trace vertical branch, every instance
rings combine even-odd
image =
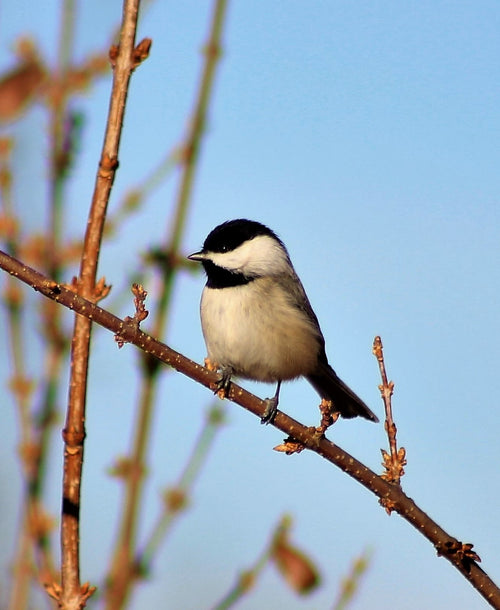
[[[63,0],[61,10],[57,65],[51,77],[52,84],[48,104],[49,112],[50,154],[49,195],[49,221],[46,233],[44,253],[49,273],[54,277],[60,279],[63,262],[61,255],[62,249],[64,196],[67,180],[70,155],[66,151],[69,127],[68,114],[68,93],[65,84],[68,72],[71,68],[76,14],[75,7],[75,0]],[[69,343],[68,338],[63,332],[61,322],[62,312],[54,302],[41,307],[42,325],[47,343],[46,365],[42,380],[41,399],[33,414],[33,419],[36,435],[36,451],[37,459],[29,488],[30,504],[35,509],[32,519],[41,523],[48,519],[42,519],[41,504],[45,479],[48,453],[53,433],[53,426],[56,419],[56,402],[60,379],[60,372]],[[39,559],[40,581],[49,586],[54,577],[55,569],[51,553],[48,531],[43,529],[36,532],[35,544]]]
[[[221,37],[228,0],[215,0],[211,22],[209,39],[205,47],[205,60],[190,127],[182,148],[183,171],[176,199],[175,216],[170,233],[171,236],[165,247],[167,254],[162,285],[155,314],[152,335],[159,337],[164,335],[175,275],[177,271],[176,263],[184,231],[188,207],[208,105],[212,93],[216,67],[220,56]],[[158,362],[145,355],[143,362],[144,379],[140,392],[137,421],[134,427],[135,435],[125,492],[124,511],[121,521],[106,593],[106,608],[114,610],[123,607],[137,576],[135,568],[135,553],[136,535],[140,510],[140,500],[142,492],[147,448],[149,442],[156,392],[156,381],[159,368]]]
[[[24,306],[23,294],[13,278],[6,279],[6,287],[4,297],[8,322],[6,326],[8,333],[7,341],[10,345],[12,372],[10,383],[16,405],[19,422],[20,437],[19,450],[22,457],[22,464],[25,480],[29,480],[32,461],[28,458],[32,444],[32,432],[29,408],[29,382],[25,369],[24,338],[22,324],[22,313]],[[31,548],[31,539],[29,533],[29,507],[25,506],[22,518],[17,543],[17,550],[13,565],[13,575],[9,603],[9,610],[23,609],[27,606],[29,595]],[[0,198],[3,235],[7,252],[13,256],[17,256],[18,230],[18,222],[14,214],[12,195],[12,174],[10,165],[11,157],[12,141],[3,138],[0,144]]]
[[[178,255],[185,227],[186,219],[199,153],[202,136],[204,132],[209,101],[213,90],[216,68],[221,55],[221,38],[227,7],[227,0],[216,0],[213,11],[209,38],[204,48],[205,60],[202,76],[196,98],[194,111],[191,119],[189,131],[183,144],[181,156],[183,168],[175,206],[175,214],[170,233],[170,240],[166,245],[166,250],[168,257],[162,290],[159,300],[154,326],[153,335],[159,337],[164,335],[166,320],[166,313],[170,303],[176,266],[175,261]]]
[[[350,572],[347,577],[342,579],[338,600],[336,602],[332,610],[346,610],[351,603],[361,583],[363,577],[370,565],[372,552],[369,550],[365,550],[360,556],[356,558],[352,564]]]
[[[150,533],[142,551],[137,553],[135,562],[141,574],[146,574],[150,572],[153,561],[159,549],[165,540],[177,518],[190,504],[190,495],[194,484],[200,473],[202,467],[206,462],[207,456],[213,445],[217,434],[224,422],[226,404],[214,405],[209,411],[200,434],[193,447],[190,455],[182,473],[175,486],[166,489],[163,494],[164,502],[164,508],[157,522]]]
[[[74,36],[75,12],[75,0],[64,0],[62,8],[58,55],[58,65],[56,74],[52,78],[52,83],[50,99],[50,125],[51,143],[50,166],[50,200],[48,238],[46,248],[46,254],[48,262],[48,273],[58,281],[60,273],[60,263],[59,259],[63,221],[62,217],[64,197],[64,191],[69,157],[65,154],[66,132],[69,128],[67,112],[68,93],[65,83],[70,66],[72,53],[72,43]]]
[[[380,337],[376,335],[373,345],[373,353],[377,359],[381,376],[382,384],[378,386],[384,403],[386,416],[384,426],[386,432],[388,436],[390,453],[382,449],[383,463],[385,470],[381,477],[389,482],[400,485],[400,480],[404,473],[404,467],[406,464],[406,452],[402,446],[398,451],[397,444],[397,428],[392,415],[392,402],[391,400],[394,389],[394,383],[388,380],[385,367],[382,342]],[[392,509],[389,505],[385,504],[386,510],[390,513]]]
[[[19,538],[17,557],[14,564],[14,575],[9,607],[18,610],[25,608],[29,598],[29,584],[37,567],[39,581],[49,584],[54,578],[54,567],[48,534],[51,527],[50,519],[45,515],[42,505],[43,486],[47,454],[53,421],[55,397],[63,353],[67,343],[61,338],[60,325],[61,310],[53,303],[43,304],[41,308],[45,333],[48,342],[46,360],[48,364],[45,377],[46,387],[39,407],[32,406],[25,371],[26,356],[22,353],[21,311],[22,307],[22,294],[16,294],[11,284],[6,296],[7,300],[14,371],[12,386],[18,401],[21,417],[21,442],[20,451],[25,479],[24,513]],[[52,73],[49,100],[50,166],[50,178],[49,223],[45,240],[44,259],[52,276],[59,277],[61,266],[61,237],[63,196],[66,174],[66,165],[64,152],[67,97],[64,86],[67,71],[70,66],[74,25],[74,0],[65,0],[63,4],[57,69]],[[17,229],[10,234],[7,244],[9,251],[15,254],[20,244],[10,190],[10,175],[9,181],[3,184],[5,214]],[[33,47],[30,51],[34,65],[41,66],[40,60]],[[32,544],[35,550],[36,566],[32,565]],[[42,73],[36,72],[41,79]]]
[[[94,590],[87,585],[80,587],[79,560],[79,528],[80,492],[85,432],[84,425],[91,321],[76,315],[72,342],[70,383],[67,413],[63,437],[65,443],[61,532],[61,588],[55,587],[51,592],[57,596],[61,608],[71,610],[81,609]],[[118,152],[129,81],[132,72],[144,55],[138,59],[134,52],[139,0],[125,0],[119,46],[112,54],[115,65],[111,98],[105,135],[85,237],[79,276],[76,288],[80,295],[95,302],[107,294],[107,290],[102,282],[96,284],[97,266],[108,201],[118,165]]]
[[[20,435],[19,450],[24,479],[23,513],[20,523],[16,546],[16,553],[13,563],[13,575],[8,607],[12,610],[21,610],[28,606],[30,594],[30,587],[34,572],[33,557],[33,547],[35,548],[39,581],[48,582],[53,579],[54,565],[48,541],[48,534],[52,526],[43,509],[40,491],[40,473],[46,453],[40,442],[36,420],[31,412],[32,392],[35,385],[33,379],[29,377],[26,369],[27,359],[23,326],[25,305],[23,293],[12,278],[7,278],[4,298],[8,320],[7,329],[8,341],[10,345],[12,370],[10,385],[18,411]],[[3,138],[0,142],[0,193],[2,225],[2,234],[8,251],[14,256],[18,254],[19,246],[22,241],[18,220],[15,214],[12,190],[12,174],[10,164],[11,141]]]

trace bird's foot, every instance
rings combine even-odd
[[[231,383],[231,379],[233,372],[232,367],[223,367],[220,369],[221,373],[221,378],[216,382],[214,394],[218,394],[219,398],[224,399],[228,395]]]
[[[265,399],[266,407],[263,415],[261,419],[261,423],[266,425],[273,422],[276,416],[277,412],[277,408],[279,400],[279,396],[282,380],[278,380],[277,386],[275,394],[273,398],[269,398]]]
[[[267,404],[266,405],[264,413],[261,419],[261,424],[267,425],[270,423],[272,423],[277,413],[278,400],[276,396],[272,398],[267,398],[263,401]]]

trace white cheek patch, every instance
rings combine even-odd
[[[209,259],[216,265],[229,270],[237,272],[240,272],[242,268],[246,266],[247,262],[247,253],[242,250],[243,246],[241,246],[234,251],[219,253],[210,253]]]
[[[274,239],[266,235],[259,235],[253,239],[245,242],[234,250],[229,252],[219,253],[209,253],[208,258],[216,265],[237,273],[241,273],[251,275],[265,275],[278,273],[286,270],[288,266],[288,261],[286,253]]]

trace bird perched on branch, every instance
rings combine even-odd
[[[201,322],[209,360],[217,365],[222,374],[218,389],[228,390],[232,375],[256,381],[278,383],[275,395],[268,400],[262,423],[270,423],[276,415],[281,382],[305,376],[322,398],[332,402],[334,411],[346,418],[360,416],[375,422],[379,420],[369,408],[338,376],[328,362],[325,350],[325,341],[318,322],[301,282],[296,273],[284,244],[273,231],[261,223],[244,219],[237,219],[223,223],[211,231],[199,252],[192,254],[187,258],[203,263],[207,278],[201,300]]]

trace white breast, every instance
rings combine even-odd
[[[220,289],[205,288],[202,295],[201,308],[202,326],[209,358],[220,366],[231,366],[236,375],[260,381],[273,382],[290,379],[309,374],[315,370],[320,346],[320,331],[304,312],[291,303],[291,297],[271,278],[260,278],[246,285]]]

